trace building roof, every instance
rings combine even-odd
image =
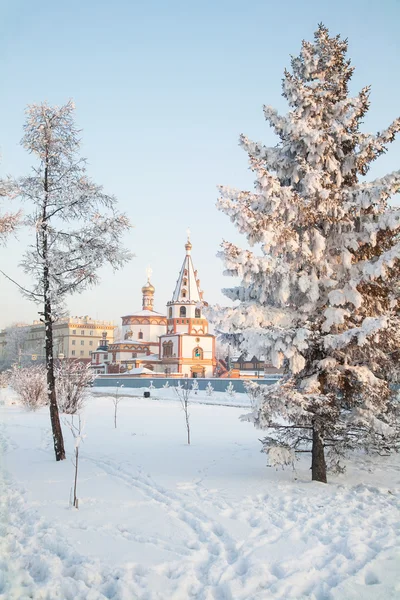
[[[166,318],[166,315],[163,314],[155,311],[145,310],[141,310],[129,315],[126,315],[121,318],[130,317],[162,317]]]
[[[194,268],[191,256],[191,250],[192,246],[189,239],[185,245],[186,254],[181,268],[172,299],[172,303],[200,303],[202,300],[202,293],[200,289],[200,282],[197,276],[197,272]],[[186,285],[183,284],[186,280]]]

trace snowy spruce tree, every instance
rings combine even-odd
[[[240,144],[247,151],[255,178],[255,190],[251,192],[221,187],[218,208],[229,216],[254,250],[243,249],[224,241],[221,254],[228,275],[241,277],[241,285],[223,291],[236,305],[231,308],[214,308],[213,319],[224,340],[235,343],[241,351],[270,359],[276,367],[284,367],[283,379],[274,386],[259,386],[254,410],[244,417],[267,432],[262,445],[272,464],[291,464],[297,452],[312,452],[312,479],[325,482],[327,466],[339,470],[348,451],[360,448],[385,454],[398,446],[399,406],[390,387],[399,364],[400,322],[400,209],[390,207],[389,199],[400,190],[400,170],[370,182],[364,178],[372,162],[382,154],[400,129],[400,118],[376,135],[361,133],[360,125],[369,108],[369,88],[365,87],[356,97],[349,96],[348,85],[354,70],[346,56],[347,43],[320,25],[313,43],[303,42],[300,55],[291,61],[291,72],[284,71],[283,94],[291,109],[285,117],[269,106],[264,107],[265,118],[279,138],[278,145],[269,148],[241,136]]]
[[[41,319],[45,326],[45,349],[47,380],[47,389],[56,460],[64,460],[65,453],[57,403],[53,346],[53,324],[64,311],[66,298],[70,293],[81,292],[99,281],[98,270],[107,264],[118,270],[130,257],[121,244],[121,236],[130,226],[126,216],[116,211],[116,199],[104,193],[102,187],[92,182],[86,174],[86,161],[79,156],[80,134],[74,123],[74,106],[71,101],[62,107],[53,107],[46,104],[32,105],[27,108],[22,145],[36,160],[31,174],[20,179],[17,183],[19,197],[33,208],[25,222],[34,231],[34,242],[28,249],[22,261],[23,270],[35,281],[30,289],[20,287],[25,296],[41,306]]]

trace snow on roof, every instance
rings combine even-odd
[[[153,354],[143,357],[140,358],[140,361],[156,361],[160,360],[159,354]]]
[[[138,340],[126,339],[128,340],[120,339],[122,340],[112,342],[112,345],[131,345],[129,344],[136,345],[143,345],[145,348],[150,343],[143,340]]]
[[[186,255],[182,265],[176,285],[172,300],[172,302],[182,302],[186,303],[193,302],[197,303],[202,301],[202,295],[199,286],[199,281],[197,278],[197,273],[194,268],[190,253],[191,249],[191,244],[186,244]],[[183,284],[186,279],[186,285]],[[185,297],[182,295],[185,291]]]
[[[158,317],[162,317],[166,318],[166,315],[163,314],[155,311],[145,310],[140,310],[142,311],[138,311],[130,315],[126,315],[123,317],[121,318],[124,318],[128,316],[132,317],[142,316],[147,317],[154,316]]]
[[[144,367],[140,367],[138,368],[134,368],[130,370],[129,370],[124,374],[128,375],[132,374],[133,375],[145,374],[149,374],[153,375],[154,374],[151,370]]]

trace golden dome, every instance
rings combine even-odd
[[[142,287],[142,293],[145,294],[154,294],[155,290],[154,286],[148,281],[145,286]]]

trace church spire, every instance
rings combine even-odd
[[[203,293],[200,289],[200,282],[197,276],[197,272],[194,268],[191,256],[192,244],[190,240],[190,231],[188,230],[188,235],[185,247],[186,254],[181,268],[172,299],[172,303],[195,304],[202,302]]]

